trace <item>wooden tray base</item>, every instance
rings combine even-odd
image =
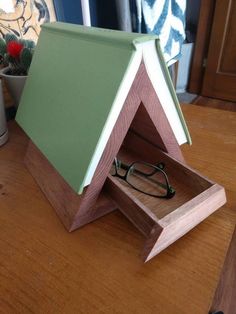
[[[142,257],[145,262],[149,260],[189,231],[220,207],[226,202],[225,192],[224,188],[204,177],[194,170],[144,140],[136,134],[130,131],[126,137],[124,144],[118,155],[119,159],[128,164],[132,163],[133,161],[144,160],[153,164],[160,162],[164,162],[166,171],[170,182],[176,191],[176,195],[171,199],[163,199],[151,197],[132,189],[125,181],[109,176],[105,185],[105,190],[115,202],[123,214],[143,233],[146,238],[146,242],[143,250]]]

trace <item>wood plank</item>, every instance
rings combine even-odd
[[[202,106],[207,107],[218,109],[219,109],[236,112],[236,102],[231,102],[223,100],[216,99],[202,96],[198,96],[193,102],[194,105]]]
[[[225,314],[236,314],[236,228],[235,228],[229,248],[226,257],[223,268],[221,273],[220,278],[215,294],[214,298],[212,303],[210,312],[213,313],[217,311],[221,311]]]
[[[194,227],[205,219],[216,210],[220,207],[225,204],[226,200],[225,196],[225,192],[223,188],[217,185],[214,185],[209,189],[205,191],[190,201],[174,211],[167,216],[158,221],[158,229],[164,230],[157,236],[155,227],[154,230],[151,234],[150,238],[148,238],[145,244],[143,252],[143,258],[145,262],[149,261],[151,259],[192,229]]]
[[[68,231],[73,231],[73,225],[75,220],[75,216],[80,208],[84,195],[79,195],[75,193],[63,178],[47,160],[35,145],[30,141],[25,158],[25,163],[28,169],[35,179],[43,192],[57,213],[57,214]],[[89,208],[86,213],[80,213],[79,221],[77,222],[77,226],[80,227],[87,223],[99,218],[104,215],[107,214],[116,209],[116,206],[103,192],[97,200],[97,203]]]
[[[236,101],[236,92],[235,88],[236,84],[236,70],[235,61],[236,47],[235,43],[236,39],[236,27],[235,23],[236,9],[236,1],[225,0],[223,1],[216,1],[215,10],[208,55],[207,58],[207,65],[205,71],[201,95],[215,98],[224,99],[230,101]]]
[[[117,205],[117,207],[135,226],[139,230],[147,237],[149,236],[152,229],[158,222],[158,220],[154,213],[140,201],[134,198],[133,194],[126,189],[118,180],[109,175],[105,185],[105,190],[107,193]]]
[[[196,94],[200,94],[202,86],[204,71],[205,70],[204,66],[204,60],[207,56],[208,49],[209,45],[210,35],[212,25],[213,17],[214,12],[215,0],[205,0],[201,1],[201,5],[199,18],[198,25],[196,41],[194,49],[194,53],[193,58],[190,75],[189,86],[188,91]]]

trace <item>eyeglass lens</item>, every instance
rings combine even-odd
[[[157,196],[165,196],[167,193],[168,185],[167,180],[164,173],[151,165],[149,165],[142,163],[137,163],[134,163],[132,167],[131,167],[126,180],[131,185],[135,188],[145,193]]]

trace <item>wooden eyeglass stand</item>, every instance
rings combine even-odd
[[[34,144],[31,140],[25,157],[25,164],[47,198],[54,208],[60,219],[68,231],[72,231],[95,220],[104,215],[118,209],[131,221],[146,238],[145,246],[142,252],[142,258],[146,262],[189,231],[225,203],[226,201],[224,188],[202,176],[186,165],[182,154],[171,127],[151,83],[143,63],[142,62],[126,99],[121,112],[109,139],[94,175],[91,184],[85,188],[83,193],[79,195],[72,189]],[[127,162],[142,160],[156,164],[161,161],[165,163],[165,168],[171,183],[175,187],[176,195],[171,199],[160,199],[151,197],[134,190],[123,182],[109,174],[113,161],[116,156]]]

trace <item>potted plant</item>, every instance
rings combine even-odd
[[[21,95],[28,73],[29,68],[31,63],[34,50],[35,46],[34,42],[30,40],[19,39],[13,34],[8,33],[3,37],[5,38],[0,38],[0,64],[3,64],[4,68],[0,71],[0,75],[4,78],[8,89],[15,103],[14,105],[17,107],[19,103]]]

